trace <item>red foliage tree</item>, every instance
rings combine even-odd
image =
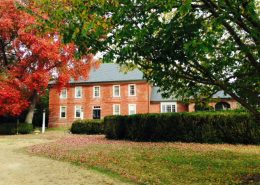
[[[47,87],[50,80],[56,80],[58,89],[60,89],[67,84],[71,77],[72,78],[76,79],[81,76],[87,77],[89,71],[92,66],[97,64],[92,55],[86,56],[79,60],[74,58],[77,49],[74,44],[70,44],[64,45],[60,40],[62,39],[55,33],[50,33],[43,35],[35,28],[36,22],[32,16],[16,8],[14,0],[1,0],[0,3],[0,115],[12,115],[16,116],[29,107],[29,114],[32,114],[36,102],[37,96],[45,93]],[[31,122],[32,117],[27,121]]]

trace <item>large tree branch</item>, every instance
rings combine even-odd
[[[222,82],[216,82],[216,84],[215,85],[219,87],[232,97],[232,98],[238,102],[249,111],[254,114],[254,115],[256,118],[260,118],[260,112],[253,106],[249,103],[243,98],[240,97],[235,93],[229,90],[228,91],[227,85]]]
[[[253,19],[248,13],[248,11],[244,11],[243,13],[242,11],[242,16],[249,21],[252,25],[253,26],[257,29],[260,30],[260,21],[257,16],[255,18],[257,19]],[[248,2],[245,1],[241,3],[243,8],[246,10],[248,9]]]
[[[251,64],[251,65],[255,67],[256,71],[260,74],[260,65],[254,57],[252,53],[249,50],[246,45],[242,42],[240,38],[237,34],[235,30],[224,20],[222,20],[222,23],[223,25],[234,39],[235,41],[238,45],[241,51],[243,51]],[[220,17],[219,13],[215,10],[216,5],[210,0],[202,0],[208,7],[210,12],[212,13],[215,18],[219,18]]]
[[[3,59],[2,57],[3,61],[3,66],[5,66],[5,68],[8,64],[8,60],[6,55],[5,48],[6,47],[4,42],[0,36],[0,46],[2,54]]]
[[[222,13],[223,15],[224,11],[227,11],[227,7],[229,10],[231,14],[232,12],[233,16],[233,17],[228,14],[226,15],[229,19],[235,23],[243,30],[249,34],[252,38],[256,45],[257,46],[259,46],[260,45],[260,41],[259,37],[260,33],[260,27],[256,29],[254,29],[254,31],[245,23],[248,20],[244,20],[246,19],[240,15],[242,15],[242,13],[240,13],[240,9],[234,9],[232,6],[231,2],[228,0],[224,0],[226,4],[226,6],[222,8]],[[255,34],[254,32],[255,30],[256,32]]]

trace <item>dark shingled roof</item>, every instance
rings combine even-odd
[[[78,81],[71,80],[70,83],[89,83],[108,82],[113,82],[132,81],[141,81],[146,80],[143,78],[143,74],[140,70],[136,69],[132,71],[128,71],[127,73],[120,71],[120,67],[118,64],[108,63],[104,63],[106,64],[102,64],[96,69],[92,69],[87,80],[76,80]]]
[[[227,98],[231,98],[232,97],[228,94],[224,93],[224,91],[219,91],[213,95],[212,98],[223,98],[223,99]]]
[[[164,98],[162,97],[162,93],[157,91],[161,88],[157,87],[152,87],[151,97],[151,101],[165,101],[165,102],[169,101],[167,102],[172,101],[177,101],[177,100],[176,98],[172,96],[169,98]]]
[[[164,102],[171,101],[175,101],[179,100],[175,97],[174,96],[174,95],[169,98],[164,98],[163,99],[162,94],[163,93],[159,92],[158,93],[159,87],[154,87],[152,88],[151,101],[159,101],[157,102],[166,101]],[[224,91],[219,91],[213,95],[212,98],[220,98],[222,99],[231,98],[231,96],[227,94],[224,93]]]

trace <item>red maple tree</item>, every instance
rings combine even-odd
[[[63,44],[58,34],[56,32],[41,35],[35,25],[37,24],[34,17],[16,8],[15,4],[15,0],[1,0],[0,3],[0,115],[12,115],[16,116],[29,107],[29,112],[34,109],[37,96],[45,93],[47,87],[50,80],[56,80],[57,89],[60,89],[67,84],[71,77],[72,78],[76,79],[81,76],[87,77],[89,71],[92,66],[98,64],[92,55],[86,56],[80,59],[75,59],[74,57],[77,50],[74,44]]]

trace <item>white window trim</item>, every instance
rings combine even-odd
[[[75,98],[79,99],[83,97],[83,90],[82,86],[75,86]],[[80,88],[81,90],[81,96],[79,97],[77,97],[77,88]]]
[[[78,119],[82,119],[83,117],[82,106],[80,105],[76,105],[74,108],[74,118]],[[76,117],[76,111],[77,109],[75,108],[80,107],[80,117]]]
[[[121,89],[120,85],[113,85],[113,97],[121,97]],[[119,88],[119,96],[116,96],[115,93],[115,87],[118,86]]]
[[[62,89],[60,93],[60,99],[67,99],[67,96],[68,92],[66,88],[64,89]],[[62,91],[65,90],[66,90],[66,97],[62,97]]]
[[[129,84],[128,87],[128,96],[136,96],[137,91],[136,86],[136,84]],[[129,87],[134,86],[134,95],[130,95],[132,94],[129,92],[131,92],[131,88]]]
[[[178,112],[177,106],[177,102],[161,102],[161,113],[165,113],[167,112],[163,112],[163,105],[175,105],[175,112]]]
[[[59,114],[60,119],[66,119],[67,117],[67,106],[64,106],[60,106],[60,116]],[[65,117],[63,117],[61,116],[62,110],[63,107],[65,107]]]
[[[113,115],[119,115],[121,114],[121,111],[120,104],[113,104]],[[115,107],[118,106],[119,106],[119,113],[117,114],[115,111]]]
[[[93,86],[93,98],[100,98],[101,94],[101,87],[99,86]],[[99,96],[95,96],[95,88],[98,87],[99,89]]]
[[[130,108],[131,106],[135,107],[135,109],[134,107],[135,113],[133,114],[136,114],[137,113],[136,106],[136,104],[128,104],[128,115],[134,115],[132,114],[130,114]]]

